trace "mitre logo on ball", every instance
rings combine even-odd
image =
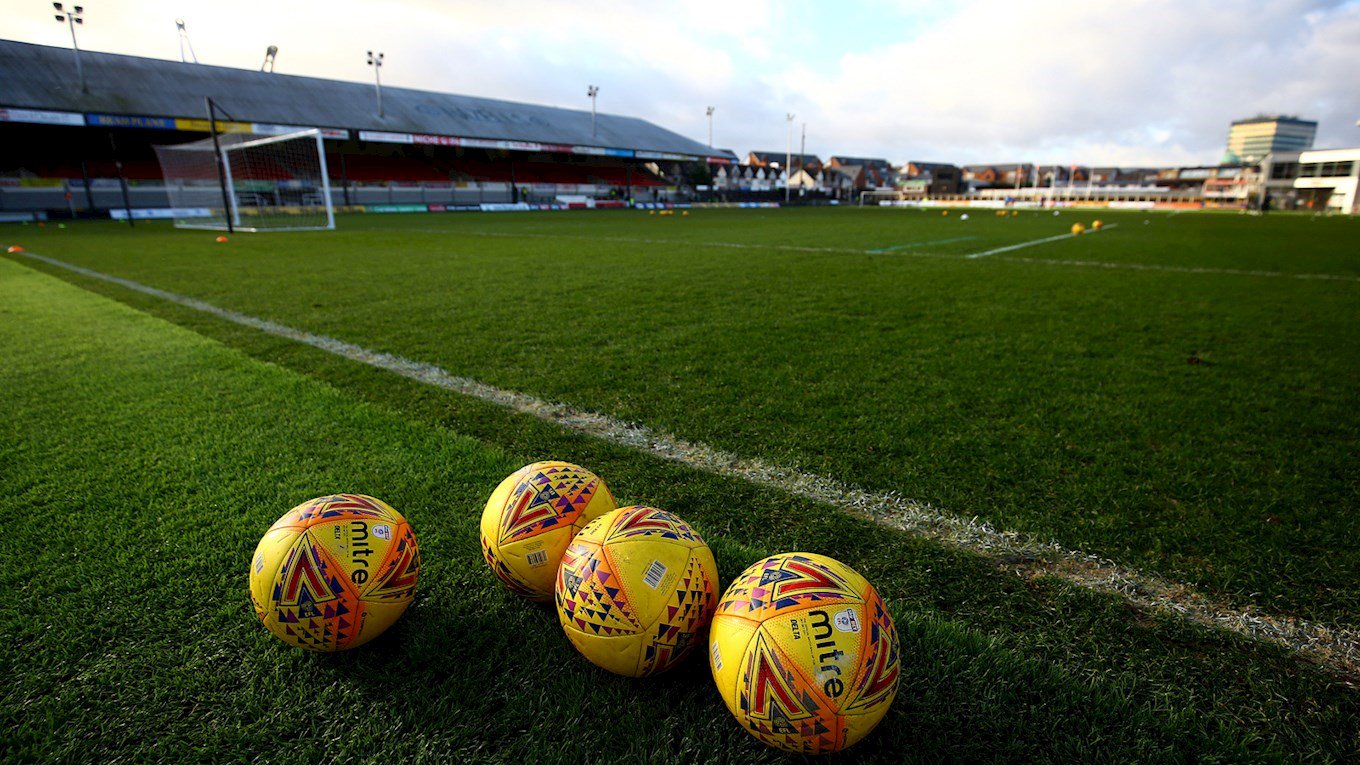
[[[900,672],[898,635],[886,607],[873,586],[851,568],[828,557],[809,553],[788,553],[765,558],[738,575],[721,600],[711,626],[709,658],[712,675],[729,710],[748,732],[766,744],[797,753],[818,754],[838,751],[857,742],[879,723],[895,697]]]
[[[400,513],[382,501],[365,495],[339,494],[312,499],[290,510],[271,526],[258,545],[250,567],[250,593],[255,612],[269,630],[292,645],[314,651],[335,651],[357,647],[375,638],[399,618],[413,598],[421,566],[414,530]]]

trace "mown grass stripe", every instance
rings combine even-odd
[[[1360,631],[1267,614],[1255,606],[1238,607],[1217,602],[1187,585],[1152,576],[1095,556],[1010,530],[998,529],[975,517],[964,517],[891,493],[865,491],[829,478],[761,460],[721,451],[706,444],[686,441],[649,428],[454,375],[438,366],[370,349],[331,337],[309,333],[189,297],[26,251],[26,258],[117,285],[440,388],[509,408],[587,435],[591,435],[714,474],[741,479],[834,506],[850,514],[998,560],[1007,569],[1022,577],[1050,575],[1099,592],[1117,594],[1140,608],[1170,612],[1194,623],[1216,626],[1250,638],[1270,642],[1295,650],[1351,684],[1360,684]]]

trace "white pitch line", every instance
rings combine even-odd
[[[1080,551],[993,526],[975,517],[964,517],[888,492],[872,492],[787,466],[725,452],[699,442],[691,442],[639,425],[457,376],[437,366],[381,352],[220,307],[189,297],[26,251],[24,257],[154,297],[446,390],[518,411],[573,430],[724,477],[741,479],[817,502],[828,504],[855,516],[988,557],[1020,576],[1050,575],[1096,591],[1118,595],[1142,609],[1168,611],[1194,622],[1293,649],[1354,685],[1360,680],[1360,630],[1271,615],[1252,605],[1242,608],[1219,603],[1185,585],[1147,574]]]
[[[879,254],[895,252],[899,250],[926,246],[972,240],[978,238],[975,236],[962,236],[950,238],[917,242],[912,242],[880,248],[865,250],[864,252],[871,254]]]
[[[966,255],[967,259],[975,259],[988,256],[1064,239],[1070,239],[1077,235],[1068,233],[1020,243],[990,250]],[[1094,229],[1087,231],[1083,234],[1093,234],[1105,230],[1115,228],[1119,224],[1109,224],[1100,229]]]

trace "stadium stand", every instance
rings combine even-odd
[[[200,140],[207,135],[206,95],[222,108],[220,130],[267,135],[310,127],[323,129],[335,204],[515,202],[530,185],[536,198],[551,200],[557,187],[574,197],[631,197],[633,188],[646,190],[650,200],[677,193],[689,176],[687,166],[732,166],[737,158],[638,118],[599,113],[593,127],[590,112],[393,87],[383,88],[384,114],[378,116],[371,85],[84,51],[80,52],[89,92],[76,88],[70,49],[0,40],[0,211],[43,210],[53,213],[100,212],[123,203],[103,191],[124,184],[137,190],[132,206],[168,205],[153,146]]]

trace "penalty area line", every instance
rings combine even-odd
[[[977,239],[979,237],[973,236],[963,236],[944,239],[905,243],[897,245],[881,248],[865,250],[865,254],[877,254],[888,253],[903,249],[950,243]]]
[[[1077,235],[1067,233],[998,248],[966,255],[967,259],[975,259],[1056,241],[1072,238]],[[1089,230],[1080,235],[1092,234],[1117,227],[1118,224],[1107,224],[1103,228]]]
[[[986,557],[1021,577],[1052,576],[1091,590],[1116,595],[1140,609],[1172,613],[1189,621],[1288,648],[1341,678],[1353,687],[1360,683],[1360,630],[1272,615],[1253,605],[1241,607],[1220,603],[1189,586],[1120,565],[1109,560],[954,513],[889,492],[873,492],[789,466],[726,452],[702,443],[683,440],[648,427],[493,386],[448,372],[439,366],[373,350],[335,338],[318,335],[137,282],[26,251],[22,257],[163,300],[427,384],[527,414],[574,431],[599,438],[719,476],[743,480],[834,507],[851,515]]]

